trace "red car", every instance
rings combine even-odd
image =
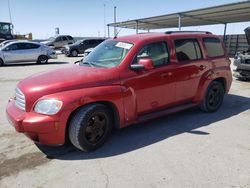
[[[129,125],[197,106],[207,112],[216,112],[223,102],[224,93],[228,93],[232,80],[230,62],[222,43],[218,37],[208,32],[168,32],[166,33],[155,33],[141,34],[116,38],[105,41],[97,47],[84,59],[77,65],[71,65],[58,69],[29,77],[19,82],[15,91],[15,97],[9,100],[7,107],[7,115],[17,131],[25,134],[35,142],[54,145],[63,144],[68,136],[75,148],[86,151],[98,148],[105,142],[113,128],[123,128]]]

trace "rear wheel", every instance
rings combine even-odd
[[[220,107],[223,101],[224,96],[225,92],[223,85],[223,84],[217,81],[213,81],[208,87],[206,94],[200,107],[203,111],[208,112],[213,112],[217,111]]]
[[[76,50],[72,50],[70,54],[72,55],[70,56],[77,57],[78,55],[78,51]]]
[[[109,110],[105,105],[99,104],[91,104],[93,105],[89,105],[82,107],[78,110],[76,112],[72,118],[70,122],[69,129],[69,137],[72,144],[77,148],[83,151],[87,151],[94,150],[100,147],[107,139],[111,131],[112,127],[112,116]]]
[[[42,55],[38,57],[37,63],[41,64],[42,63],[47,63],[48,61],[48,57],[46,55]]]

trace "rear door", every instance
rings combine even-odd
[[[203,73],[208,69],[207,65],[208,67],[207,61],[202,57],[204,57],[203,53],[201,49],[201,42],[199,39],[195,38],[178,38],[173,41],[175,50],[176,58],[176,62],[177,66],[175,71],[176,77],[176,101],[180,103],[187,101],[191,101],[195,96],[197,92],[200,79]]]
[[[38,58],[41,52],[40,51],[40,45],[31,43],[20,43],[20,45],[22,45],[23,50],[24,48],[23,53],[24,57],[24,61],[36,61]]]

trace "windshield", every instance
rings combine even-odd
[[[0,23],[0,34],[11,34],[11,28],[10,23]]]
[[[116,41],[112,40],[107,40],[109,41],[106,41],[97,46],[89,55],[84,58],[80,64],[81,65],[87,65],[91,66],[98,67],[110,68],[118,66],[125,57],[131,48],[132,48],[133,44],[129,43]]]

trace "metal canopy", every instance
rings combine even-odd
[[[229,4],[200,9],[177,13],[158,16],[145,18],[126,21],[108,24],[108,26],[126,28],[140,30],[160,29],[165,28],[172,28],[184,26],[195,26],[206,25],[221,24],[225,24],[225,30],[227,23],[232,23],[250,21],[250,1],[245,1]]]

